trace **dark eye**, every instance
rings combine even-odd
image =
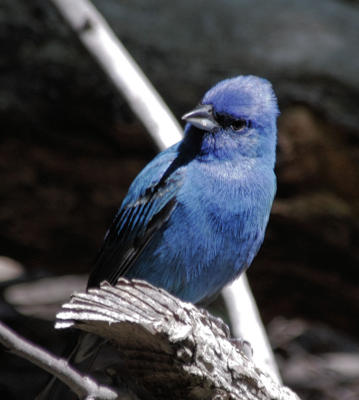
[[[248,125],[246,120],[237,119],[233,119],[231,122],[231,126],[234,130],[238,131],[242,129]]]
[[[214,116],[216,120],[223,128],[227,128],[230,127],[234,130],[236,131],[240,131],[245,127],[251,128],[251,121],[243,119],[239,119],[233,118],[233,116],[223,113],[215,113]]]

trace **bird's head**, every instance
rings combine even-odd
[[[238,76],[218,83],[207,92],[198,106],[181,118],[187,121],[186,135],[195,135],[202,134],[200,148],[204,156],[223,158],[233,158],[237,156],[252,158],[264,158],[274,165],[276,140],[276,120],[279,113],[276,98],[271,85],[267,80],[253,76]]]

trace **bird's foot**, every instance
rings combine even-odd
[[[249,341],[239,338],[232,338],[230,330],[227,324],[220,318],[213,315],[207,310],[201,307],[200,310],[206,317],[210,323],[215,325],[219,329],[224,332],[227,339],[242,353],[249,359],[251,360],[253,356],[253,349]]]
[[[210,323],[215,325],[218,329],[222,330],[227,338],[230,338],[231,335],[230,332],[228,325],[220,318],[213,315],[207,310],[203,308],[200,308],[200,310],[207,318]]]
[[[231,337],[230,342],[235,345],[240,352],[244,354],[247,358],[251,360],[253,356],[253,349],[250,343],[247,341],[243,339],[239,338],[232,338]]]

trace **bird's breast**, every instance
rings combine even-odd
[[[143,276],[147,280],[166,289],[186,301],[196,302],[213,294],[233,279],[250,264],[262,241],[273,195],[269,180],[252,177],[249,173],[228,168],[219,171],[198,165],[184,179],[181,188],[176,196],[176,205],[169,219],[140,258],[135,270],[136,277]]]

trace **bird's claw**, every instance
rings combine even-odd
[[[239,338],[232,338],[231,337],[230,342],[235,345],[240,352],[244,354],[247,358],[251,360],[253,356],[253,349],[250,343],[247,341],[243,339]]]

